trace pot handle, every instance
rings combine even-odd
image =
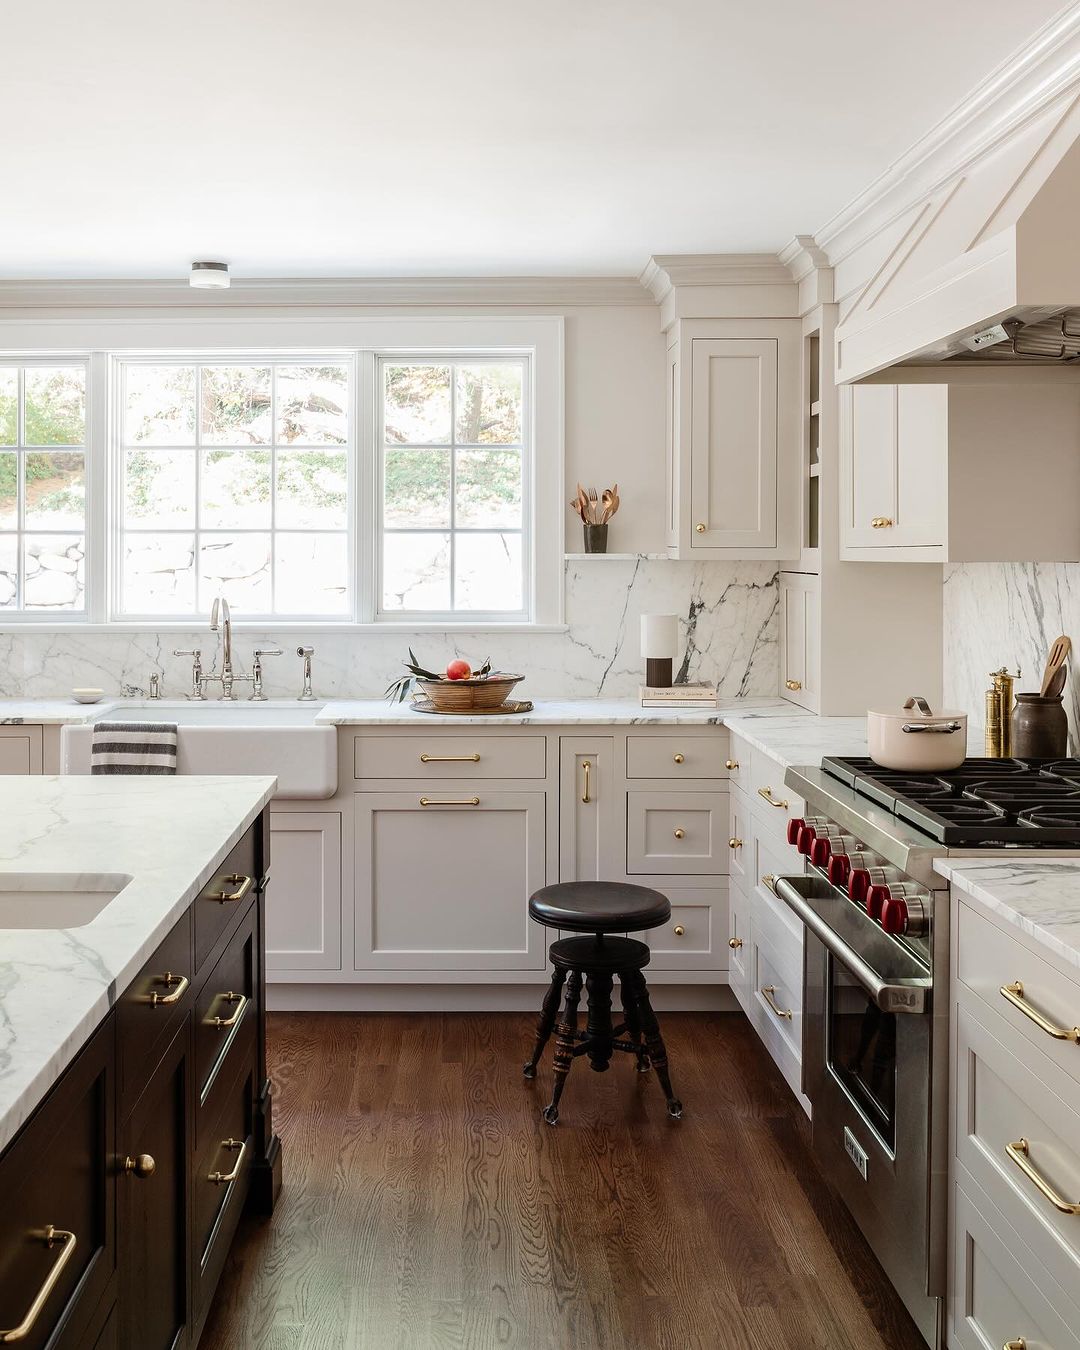
[[[962,729],[962,723],[955,721],[949,722],[904,724],[901,729],[903,733],[911,734],[922,733],[952,734]]]
[[[920,712],[926,716],[932,716],[932,711],[926,699],[921,696],[910,696],[903,705],[904,710],[908,710],[917,707]]]

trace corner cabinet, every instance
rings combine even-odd
[[[800,329],[798,320],[679,320],[670,329],[668,352],[668,548],[673,558],[732,559],[778,559],[798,555],[799,439],[798,412]]]

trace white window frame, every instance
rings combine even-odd
[[[55,613],[0,613],[0,628],[22,626],[57,632],[190,632],[199,625],[198,617],[114,618],[117,595],[119,416],[114,387],[116,358],[224,360],[352,358],[355,362],[350,526],[355,608],[350,618],[235,615],[235,628],[262,632],[462,632],[565,631],[563,600],[564,554],[564,319],[558,315],[371,315],[322,307],[315,311],[221,309],[211,315],[180,310],[74,311],[43,318],[30,315],[0,320],[0,361],[88,361],[86,611],[59,620]],[[528,355],[531,374],[530,436],[531,463],[523,493],[531,502],[526,573],[529,583],[527,616],[425,616],[409,611],[379,616],[377,581],[381,403],[377,391],[378,358],[448,353],[460,359],[505,354]]]

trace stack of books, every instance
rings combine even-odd
[[[640,686],[639,690],[641,707],[715,707],[717,700],[716,685],[702,682],[696,683],[677,684],[669,687]]]

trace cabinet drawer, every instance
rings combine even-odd
[[[256,910],[252,908],[203,985],[196,999],[194,1040],[196,1089],[200,1103],[205,1101],[216,1077],[222,1073],[229,1077],[235,1071],[230,1061],[234,1060],[233,1049],[241,1045],[239,1034],[246,1023],[253,1022],[256,1011],[254,1004],[256,963]]]
[[[801,817],[805,815],[805,804],[803,799],[790,791],[784,784],[786,770],[773,758],[756,749],[752,751],[749,797],[756,818],[766,830],[786,842],[786,828],[789,817]]]
[[[1075,1083],[1080,1084],[1080,1047],[1072,1041],[1053,1037],[1000,992],[1002,988],[1020,983],[1027,1008],[1063,1031],[1080,1027],[1080,982],[1074,981],[962,901],[958,907],[957,957],[959,978],[989,1007],[1019,1031],[1030,1045],[1044,1054]]]
[[[546,742],[544,737],[515,735],[503,737],[464,734],[454,736],[434,732],[425,735],[386,737],[355,736],[354,741],[354,777],[358,779],[462,780],[496,778],[544,778],[546,773]]]
[[[762,983],[769,983],[774,976],[779,979],[784,988],[786,1002],[782,1002],[781,1007],[802,1013],[803,937],[801,924],[798,932],[793,932],[773,907],[781,903],[771,896],[765,898],[755,894],[751,899],[753,949],[755,964],[759,953],[763,955],[768,967],[764,980],[757,980],[755,989],[760,989]],[[752,962],[751,975],[759,974],[756,965]]]
[[[805,870],[804,857],[785,841],[779,842],[770,834],[755,828],[751,837],[750,854],[751,858],[748,874],[751,892],[756,905],[769,912],[779,925],[787,929],[793,940],[800,943],[803,929],[800,921],[785,903],[772,890],[775,877],[785,875],[802,875]]]
[[[630,791],[627,798],[627,874],[722,875],[728,871],[727,853],[728,793],[724,791],[699,793],[640,792]]]
[[[118,1044],[121,1099],[133,1104],[141,1087],[165,1051],[178,1020],[187,1013],[192,999],[191,987],[193,968],[191,913],[189,909],[177,923],[117,1003]]]
[[[1037,1263],[984,1195],[970,1196],[964,1186],[954,1188],[952,1263],[949,1345],[959,1350],[983,1350],[1023,1342],[1029,1350],[1080,1350],[1080,1343],[1075,1332],[1075,1311],[1054,1282],[1037,1271]]]
[[[253,898],[253,889],[259,882],[259,850],[256,845],[256,826],[251,827],[230,853],[193,905],[196,969],[198,973],[218,942],[230,928],[238,923],[242,913]]]
[[[74,1345],[84,1333],[116,1266],[114,1176],[114,1024],[110,1018],[91,1040],[0,1159],[0,1194],[5,1199],[0,1216],[0,1330],[26,1350],[40,1350],[62,1338]],[[28,1317],[37,1295],[56,1280],[35,1318]],[[31,1319],[33,1324],[18,1338],[10,1334]],[[49,1229],[57,1236],[47,1241]]]
[[[671,905],[671,917],[668,923],[642,935],[652,951],[651,968],[658,970],[722,970],[728,967],[727,927],[727,886],[723,882],[719,887],[707,889],[666,889]]]
[[[670,778],[675,780],[722,779],[727,777],[728,737],[721,730],[707,730],[679,736],[655,736],[629,735],[626,744],[628,778]]]
[[[957,1072],[956,1155],[1034,1253],[1037,1263],[1080,1301],[1080,1213],[1062,1213],[1017,1163],[1016,1142],[1027,1142],[1018,1154],[1065,1203],[1080,1204],[1080,1092],[1073,1104],[1063,1100],[1058,1091],[1069,1084],[1044,1058],[1032,1054],[1024,1036],[996,1018],[994,1031],[981,1024],[982,1006],[976,998],[961,988],[957,1017]]]
[[[227,1247],[247,1187],[253,1148],[254,1068],[244,1064],[234,1078],[221,1080],[222,1089],[215,1091],[208,1105],[214,1108],[212,1120],[197,1148],[193,1184],[192,1233],[196,1307],[212,1292],[214,1279],[205,1281],[205,1292],[200,1295],[201,1276],[209,1274],[216,1252]]]

